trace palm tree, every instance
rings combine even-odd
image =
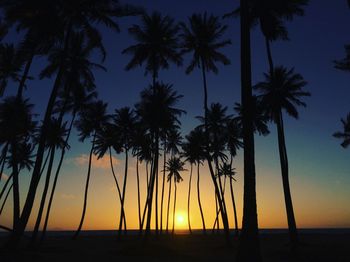
[[[284,24],[284,20],[292,20],[295,15],[302,16],[305,14],[303,8],[308,4],[308,0],[287,0],[283,1],[273,0],[250,0],[249,2],[250,22],[251,26],[260,25],[261,32],[263,33],[265,40],[266,48],[268,59],[270,72],[273,72],[274,67],[271,49],[271,42],[278,40],[289,40],[288,36],[288,32]],[[224,16],[226,17],[233,16],[238,16],[240,13],[240,8],[238,8],[230,13]]]
[[[164,144],[163,157],[163,163],[164,167],[163,172],[162,186],[161,197],[161,207],[160,228],[160,232],[162,232],[163,224],[163,212],[164,190],[165,186],[166,162],[167,162],[166,157],[167,152],[170,152],[172,157],[173,156],[178,153],[179,153],[179,148],[177,147],[181,145],[181,135],[179,131],[177,130],[178,128],[179,127],[170,122],[171,126],[167,127],[167,130],[163,130],[162,134],[163,138],[162,139]],[[168,224],[168,219],[167,221],[167,226]],[[169,191],[170,193],[170,188]]]
[[[125,216],[124,207],[126,188],[128,172],[128,164],[129,150],[131,149],[133,142],[132,140],[136,121],[136,118],[133,110],[128,107],[125,107],[114,111],[116,112],[113,118],[115,127],[118,131],[119,139],[120,144],[118,150],[125,153],[125,168],[123,185],[121,203],[121,211],[119,227],[119,236],[122,230],[123,220]],[[124,229],[126,234],[126,226]]]
[[[243,211],[242,232],[240,236],[238,251],[237,256],[237,261],[261,261],[261,257],[258,230],[258,224],[256,200],[256,185],[255,162],[254,130],[253,121],[254,118],[252,93],[251,76],[251,56],[250,23],[251,18],[249,12],[249,2],[245,0],[240,0],[240,10],[241,58],[241,101],[243,109],[242,114],[243,139],[244,147],[244,194],[243,198],[244,204]]]
[[[161,131],[172,125],[172,123],[181,124],[178,118],[185,111],[175,108],[175,107],[179,100],[182,96],[177,94],[177,92],[172,89],[172,86],[160,83],[156,83],[156,85],[144,90],[141,94],[141,101],[136,106],[136,111],[147,131],[151,135],[152,141],[153,156],[149,186],[146,208],[147,208],[146,236],[148,236],[150,232],[150,228],[152,211],[152,203],[155,180],[158,173],[159,151],[159,143]],[[143,220],[141,226],[143,228]]]
[[[167,16],[162,16],[159,12],[155,12],[150,15],[146,14],[142,15],[142,25],[134,25],[129,29],[129,33],[134,37],[137,43],[125,49],[122,53],[132,55],[132,58],[125,68],[128,71],[144,64],[145,64],[145,74],[152,73],[153,86],[156,83],[160,69],[169,69],[169,62],[174,63],[178,66],[182,64],[182,58],[178,51],[179,46],[178,39],[178,34],[179,28],[171,17]]]
[[[1,42],[6,35],[7,35],[8,31],[8,27],[6,23],[4,23],[0,18],[0,40]]]
[[[30,169],[32,162],[30,158],[33,147],[29,142],[35,130],[36,123],[33,120],[33,116],[32,111],[33,105],[28,103],[29,101],[14,97],[7,97],[0,105],[0,125],[1,143],[9,144],[9,156],[5,159],[12,171],[13,191],[13,203],[14,207],[13,216],[13,232],[19,231],[20,215],[19,183],[19,174],[22,168],[26,168]]]
[[[40,225],[43,213],[50,182],[51,175],[54,162],[55,150],[58,149],[62,149],[68,147],[68,145],[65,140],[65,136],[67,135],[66,123],[62,124],[58,119],[52,118],[51,122],[49,126],[49,135],[47,138],[47,145],[46,145],[48,149],[49,161],[47,169],[46,178],[44,188],[42,195],[38,213],[35,225],[33,231],[31,240],[33,245],[36,240]]]
[[[65,65],[64,61],[68,51],[68,45],[72,32],[76,28],[83,29],[92,44],[93,42],[97,46],[101,47],[101,38],[96,26],[98,23],[118,31],[119,28],[114,19],[121,16],[130,15],[130,12],[125,12],[125,8],[119,2],[112,0],[87,0],[89,1],[82,0],[71,2],[67,0],[63,1],[58,1],[56,12],[59,14],[61,19],[63,19],[64,28],[63,35],[64,50],[63,55],[49,99],[44,116],[43,125],[38,145],[37,155],[26,200],[23,207],[20,224],[20,228],[17,232],[12,234],[12,236],[7,245],[10,246],[14,246],[18,245],[20,239],[23,234],[32,210],[38,185],[40,180],[40,174],[45,148],[45,143],[47,134],[47,127],[52,115],[59,89],[60,88]]]
[[[107,105],[101,101],[98,101],[91,104],[84,110],[79,113],[79,119],[76,123],[77,130],[79,131],[80,141],[84,142],[86,138],[92,137],[92,143],[90,152],[86,184],[85,189],[83,209],[81,219],[78,228],[73,237],[73,240],[77,238],[81,230],[84,221],[86,210],[87,204],[87,200],[89,184],[91,169],[92,156],[95,148],[96,136],[97,133],[109,119],[109,116],[106,115],[106,111]]]
[[[20,80],[20,74],[22,65],[21,61],[18,56],[17,51],[14,45],[12,44],[0,44],[0,97],[2,97],[4,93],[7,86],[8,81],[11,80],[9,81],[19,82]]]
[[[340,60],[338,60],[334,61],[335,67],[337,69],[345,71],[350,71],[350,45],[345,45],[346,57],[344,59]]]
[[[300,74],[295,74],[293,68],[288,70],[287,68],[281,66],[274,69],[273,76],[270,74],[265,74],[265,81],[257,84],[254,88],[262,94],[260,96],[265,109],[271,121],[276,123],[277,128],[280,159],[283,185],[286,209],[290,239],[293,251],[296,248],[298,240],[298,236],[294,214],[290,189],[289,183],[288,162],[284,130],[283,116],[282,111],[285,111],[289,115],[297,119],[299,115],[296,106],[301,106],[306,107],[305,103],[301,101],[301,97],[310,96],[310,93],[302,90],[302,89],[307,83]]]
[[[181,158],[177,157],[173,157],[167,161],[166,167],[166,171],[169,172],[167,179],[169,183],[172,180],[174,180],[174,198],[173,215],[172,234],[174,234],[175,220],[176,205],[177,189],[177,183],[179,183],[184,180],[183,179],[180,174],[180,172],[185,171],[187,170],[185,169],[184,168],[185,162],[181,161]]]
[[[339,132],[339,131],[333,134],[334,137],[336,138],[343,139],[343,141],[341,144],[342,147],[346,148],[349,146],[350,142],[350,112],[345,119],[341,119],[341,120],[343,127],[343,131]]]
[[[181,35],[183,42],[182,54],[192,53],[192,59],[186,70],[186,73],[191,73],[194,69],[196,67],[200,68],[202,72],[204,93],[204,101],[203,105],[204,109],[204,122],[207,147],[209,138],[207,131],[208,99],[206,75],[207,72],[211,72],[218,73],[218,69],[216,63],[221,63],[225,65],[229,65],[231,61],[222,53],[218,50],[232,43],[230,40],[220,40],[228,27],[221,25],[218,17],[212,15],[208,16],[206,14],[193,14],[189,19],[189,26],[183,23],[181,25],[183,33]],[[215,189],[215,193],[219,200],[220,209],[224,212],[221,212],[227,239],[229,243],[229,232],[227,216],[223,208],[223,204],[220,195],[218,186],[216,182],[214,171],[211,162],[209,154],[207,160],[212,179]]]
[[[200,180],[199,171],[200,163],[201,165],[205,158],[204,151],[205,153],[205,149],[202,144],[204,137],[204,133],[198,128],[191,131],[189,135],[186,136],[186,140],[182,147],[183,152],[181,156],[185,157],[185,161],[189,162],[191,166],[188,196],[188,219],[189,229],[191,233],[190,220],[190,195],[191,191],[192,169],[193,165],[197,163],[197,198],[201,216],[203,229],[203,233],[206,233],[205,221],[201,204],[200,197],[200,186],[199,182]]]

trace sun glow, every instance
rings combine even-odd
[[[182,212],[178,212],[180,213],[176,214],[176,228],[181,229],[181,228],[185,228],[187,224],[187,214],[186,214]]]

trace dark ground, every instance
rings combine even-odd
[[[0,262],[17,261],[29,262],[34,261],[40,262],[43,261],[61,261],[65,262],[76,261],[136,261],[140,262],[155,261],[221,261],[234,261],[235,255],[237,248],[237,239],[233,238],[231,247],[227,246],[222,235],[211,235],[203,236],[198,234],[196,235],[188,235],[162,236],[157,240],[152,237],[147,242],[143,239],[140,239],[136,236],[124,236],[122,240],[117,241],[115,236],[84,236],[75,241],[70,240],[67,236],[51,236],[40,249],[32,250],[26,248],[26,240],[24,241],[23,246],[20,250],[14,253],[10,253],[5,249],[0,250]],[[288,242],[288,235],[280,233],[278,234],[261,234],[261,247],[264,261],[325,261],[329,262],[338,261],[350,262],[350,233],[338,234],[300,234],[301,245],[295,258],[290,256]],[[4,240],[4,236],[0,240],[1,245]]]

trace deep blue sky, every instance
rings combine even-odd
[[[287,145],[291,169],[291,176],[294,181],[310,181],[317,184],[322,193],[334,196],[334,206],[337,202],[336,192],[342,192],[340,199],[350,199],[349,151],[341,148],[339,141],[332,137],[333,132],[341,130],[340,118],[345,116],[350,110],[349,100],[350,94],[350,74],[335,70],[331,61],[345,57],[344,44],[350,44],[350,11],[345,0],[328,1],[324,0],[311,0],[304,17],[297,17],[291,22],[287,23],[290,41],[281,41],[273,43],[272,50],[275,65],[283,65],[289,67],[295,67],[295,71],[303,75],[308,84],[305,88],[313,95],[305,100],[308,106],[304,109],[300,109],[300,119],[296,121],[285,116],[285,125]],[[104,66],[108,69],[108,73],[96,72],[96,81],[100,98],[109,103],[109,111],[124,106],[133,106],[138,100],[140,91],[150,83],[150,76],[145,76],[143,67],[126,73],[123,69],[131,57],[121,54],[122,50],[135,42],[127,33],[127,27],[140,21],[137,17],[120,19],[119,22],[122,32],[119,34],[103,29],[104,42],[108,53]],[[229,108],[229,113],[233,113],[233,104],[240,101],[240,63],[239,59],[240,45],[239,19],[226,19],[222,22],[230,26],[225,37],[231,39],[232,45],[222,50],[230,59],[232,64],[225,67],[219,65],[219,75],[208,74],[209,101],[222,103]],[[161,81],[173,84],[175,89],[184,96],[179,107],[189,112],[182,118],[183,126],[183,133],[187,134],[198,123],[194,116],[202,115],[202,81],[200,72],[196,70],[190,75],[184,74],[184,67],[178,68],[173,66],[168,70],[159,72]],[[157,0],[124,0],[128,3],[143,6],[149,11],[159,11],[163,14],[172,16],[178,21],[183,21],[194,12],[206,12],[221,16],[238,6],[238,0],[179,0],[175,1]],[[275,126],[271,125],[271,135],[256,139],[256,151],[257,173],[279,173],[279,164],[275,130]],[[258,27],[252,31],[252,62],[253,84],[263,79],[262,74],[267,71],[268,65],[263,37]],[[40,113],[44,109],[53,80],[30,81],[27,94],[36,105],[35,111]],[[88,143],[80,144],[74,136],[71,141],[72,149],[68,156],[78,155],[87,152]],[[44,59],[36,59],[31,75],[36,76],[46,63]],[[238,171],[241,172],[241,155],[237,160]],[[350,209],[346,208],[346,216],[350,222]],[[18,39],[13,33],[8,39]],[[188,62],[188,56],[184,61],[185,66]]]

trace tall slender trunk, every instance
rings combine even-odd
[[[22,213],[19,221],[18,230],[14,230],[10,238],[6,244],[6,248],[16,248],[18,245],[26,227],[32,210],[35,199],[36,192],[38,185],[40,181],[40,174],[43,157],[45,149],[45,145],[47,133],[47,127],[51,117],[61,83],[62,78],[64,70],[64,63],[65,59],[62,59],[56,78],[47,106],[39,139],[38,146],[35,163],[25,203],[23,207]],[[65,57],[68,51],[68,45],[72,29],[72,24],[71,21],[68,25],[67,34],[66,32],[64,47],[63,58]]]
[[[154,189],[155,179],[158,172],[158,168],[159,148],[159,134],[160,133],[156,132],[155,137],[155,150],[154,155],[153,168],[152,173],[150,179],[150,187],[149,191],[148,208],[147,220],[146,227],[146,238],[150,233],[151,226],[152,208],[153,195]]]
[[[59,174],[61,169],[61,168],[64,158],[66,152],[66,148],[61,149],[61,154],[59,162],[56,170],[54,179],[51,191],[47,209],[44,223],[40,240],[41,244],[42,243],[45,237],[49,219],[50,214],[53,200],[57,183]],[[69,139],[73,126],[74,121],[76,116],[76,111],[74,111],[72,117],[69,127],[67,135],[65,141],[66,144],[68,144]]]
[[[22,98],[26,80],[27,80],[30,68],[32,64],[35,54],[35,48],[32,49],[34,50],[32,50],[29,58],[26,64],[23,74],[22,78],[21,78],[17,93],[17,98]]]
[[[163,175],[162,184],[161,201],[160,224],[160,233],[162,233],[163,227],[163,210],[164,192],[165,184],[166,174],[166,170],[165,172],[166,166],[166,137],[164,140],[164,146],[163,153],[164,151],[163,160]]]
[[[238,262],[247,261],[261,261],[260,245],[259,240],[258,224],[256,198],[256,184],[255,163],[254,142],[253,119],[253,110],[251,75],[251,55],[250,32],[251,21],[249,11],[249,3],[245,0],[240,0],[241,48],[241,91],[243,112],[243,132],[244,154],[244,204],[243,211],[242,232],[240,236],[237,258]]]
[[[1,162],[0,178],[0,182],[1,182],[3,174],[4,168],[6,163],[6,159],[8,148],[8,143],[6,143],[6,145],[4,147],[2,151]]]
[[[47,170],[45,183],[43,192],[36,221],[33,231],[31,239],[31,242],[33,245],[36,240],[41,222],[42,217],[45,205],[47,193],[48,192],[51,174],[53,164],[54,160],[55,152],[55,147],[52,147],[50,150],[50,157],[49,164]]]
[[[91,170],[92,157],[95,144],[95,140],[96,132],[93,136],[93,139],[91,148],[89,156],[89,160],[87,178],[85,188],[84,198],[84,202],[83,207],[81,219],[78,227],[75,233],[72,238],[74,241],[79,236],[85,217],[87,205],[87,201],[89,185]]]
[[[12,166],[13,180],[13,232],[17,232],[19,224],[20,214],[20,204],[19,185],[19,172],[17,162],[17,149],[16,144],[14,141],[12,144],[11,142],[12,152],[12,158],[15,159],[15,160]]]
[[[265,36],[265,41],[267,53],[269,65],[270,74],[271,76],[273,75],[274,67],[272,55],[270,43],[270,40],[266,37]]]
[[[6,190],[7,187],[9,183],[13,177],[13,173],[11,173],[11,174],[8,178],[4,186],[3,187],[3,188],[0,193],[0,199],[1,199],[3,195]]]
[[[235,228],[235,235],[237,236],[239,235],[238,224],[236,208],[235,200],[234,195],[232,178],[228,179],[230,180],[230,188],[231,196],[233,207],[234,218]]]
[[[158,218],[159,220],[158,216],[159,212],[158,214],[158,197],[159,179],[158,168],[157,166],[157,170],[155,174],[155,188],[156,186],[155,193],[155,230],[157,236],[159,232],[158,225]]]
[[[209,138],[207,125],[208,105],[207,83],[206,78],[206,73],[204,65],[204,61],[205,60],[201,59],[201,64],[203,81],[204,95],[204,109],[205,113],[204,120],[205,133],[206,155],[207,160],[211,176],[215,189],[215,193],[217,196],[219,200],[219,204],[220,208],[223,212],[221,212],[225,233],[226,240],[228,244],[230,243],[229,232],[228,220],[227,215],[223,208],[223,205],[222,200],[220,196],[220,192],[217,183],[215,179],[215,176],[212,165],[209,150]]]
[[[141,228],[141,208],[140,191],[140,187],[139,170],[139,159],[137,155],[136,162],[136,167],[137,183],[138,199],[138,211],[139,225],[140,230]]]
[[[141,228],[140,232],[141,234],[144,226],[144,222],[146,217],[146,213],[148,217],[148,211],[150,195],[150,190],[151,184],[149,180],[147,183],[147,194],[144,209],[141,224]],[[153,172],[153,166],[154,158],[152,154],[151,164],[150,177]],[[146,164],[146,168],[147,170],[147,166]],[[147,171],[146,171],[147,173],[149,172]]]
[[[170,179],[169,182],[168,196],[167,211],[167,218],[166,229],[166,233],[168,233],[169,217],[170,202],[171,198],[171,191],[172,179]]]
[[[109,156],[111,169],[114,180],[116,184],[118,194],[120,203],[122,203],[122,196],[119,184],[115,173],[112,159],[112,151],[110,147],[109,148]],[[126,222],[125,216],[123,220],[124,222],[124,226],[127,227],[125,226]],[[122,205],[121,207],[121,211],[123,209]],[[122,211],[121,213],[123,213]]]
[[[175,225],[176,213],[176,205],[177,189],[177,183],[175,179],[175,175],[174,177],[174,188],[175,186],[174,193],[174,198],[173,213],[172,229],[172,234],[174,234]]]
[[[8,197],[10,193],[13,188],[13,184],[11,184],[11,185],[7,192],[2,205],[0,211],[0,216],[2,213],[4,208],[7,201]]]
[[[189,185],[188,194],[187,209],[188,225],[190,234],[192,234],[190,219],[190,208],[191,192],[191,185],[192,177],[193,165],[191,162],[190,172]]]
[[[197,198],[200,211],[202,223],[203,229],[203,233],[206,234],[206,230],[205,221],[203,213],[203,211],[200,198],[200,164],[198,161],[197,166]]]
[[[119,230],[118,235],[120,236],[122,231],[123,219],[127,219],[125,217],[125,213],[124,206],[125,200],[126,188],[128,172],[128,149],[125,149],[125,165],[124,176],[123,187],[121,203],[121,213],[119,225]],[[126,234],[127,227],[126,229],[126,224],[124,227],[124,231]]]
[[[284,133],[284,129],[282,113],[280,111],[276,123],[277,124],[278,140],[280,159],[283,186],[285,203],[287,216],[289,235],[291,243],[291,248],[294,252],[298,244],[298,234],[296,224],[293,207],[291,194],[290,189],[289,181],[288,160]]]

